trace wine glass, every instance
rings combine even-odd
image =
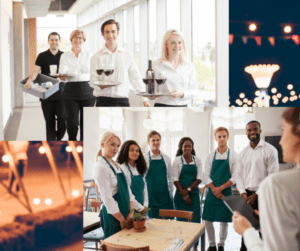
[[[105,66],[102,62],[99,67],[96,71],[99,76],[103,74],[104,72]],[[99,80],[101,80],[100,78]]]
[[[115,64],[111,63],[109,65],[110,73],[110,77],[114,72],[114,65]],[[111,76],[110,78],[110,83],[111,81]]]
[[[108,77],[111,73],[110,68],[110,64],[107,64],[105,69],[104,72],[105,76],[106,74],[106,79],[108,83]]]
[[[155,79],[158,85],[158,94],[159,92],[159,86],[165,83],[166,81],[166,72],[164,71],[159,71],[156,76],[156,79]]]

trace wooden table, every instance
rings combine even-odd
[[[185,251],[191,249],[201,236],[201,251],[205,251],[205,225],[203,224],[178,221],[163,220],[159,219],[154,219],[147,223],[147,228],[145,232],[137,232],[133,229],[127,230],[126,228],[104,240],[112,244],[127,246],[136,248],[138,247],[149,246],[151,251],[152,250],[164,251],[171,243],[174,238],[177,237],[179,231],[183,231],[180,235],[184,242],[186,243],[181,247],[180,251]]]
[[[99,226],[100,228],[100,218],[98,217],[99,213],[100,212],[92,212],[84,211],[83,214],[83,232],[84,234],[88,232],[98,228]]]

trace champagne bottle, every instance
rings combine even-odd
[[[154,72],[152,68],[152,62],[150,59],[148,62],[148,70],[146,72],[146,78],[149,79],[149,83],[147,85],[147,92],[150,94],[154,94],[154,90],[155,76]]]

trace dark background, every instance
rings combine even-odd
[[[292,31],[288,36],[295,34],[300,35],[300,1],[256,0],[229,0],[229,33],[235,35],[232,45],[229,45],[229,92],[231,104],[237,106],[235,100],[239,98],[240,93],[245,93],[247,98],[252,100],[256,97],[254,93],[257,89],[252,76],[244,71],[244,68],[252,64],[277,64],[281,67],[273,76],[269,89],[269,95],[271,95],[270,91],[273,87],[277,87],[277,93],[281,93],[282,97],[279,101],[278,106],[300,106],[299,93],[300,95],[300,45],[296,45],[292,39],[285,39],[286,34],[282,30],[285,25],[290,24],[292,27]],[[298,100],[292,102],[289,101],[285,104],[281,102],[282,98],[286,96],[290,97],[290,90],[287,90],[287,84],[293,84]],[[250,36],[248,35],[262,36],[262,43],[259,47],[253,37],[248,39],[247,44],[244,44],[240,36]],[[249,32],[248,27],[251,22],[255,22],[258,29],[254,32]],[[275,45],[273,48],[267,38],[269,36],[275,36]],[[272,99],[269,106],[273,106]]]

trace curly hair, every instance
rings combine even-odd
[[[120,151],[117,158],[117,162],[120,164],[126,163],[127,165],[128,163],[128,159],[130,146],[132,145],[136,145],[139,149],[139,156],[135,163],[137,167],[138,173],[143,176],[144,176],[147,167],[146,162],[142,153],[141,149],[137,143],[136,141],[132,140],[127,140],[129,141],[125,141],[121,147]]]
[[[176,152],[176,157],[179,156],[181,156],[183,153],[182,149],[183,145],[185,142],[186,141],[190,141],[192,144],[192,150],[191,154],[195,156],[196,154],[194,148],[194,143],[192,139],[188,137],[183,137],[179,142],[178,147],[177,154]]]

